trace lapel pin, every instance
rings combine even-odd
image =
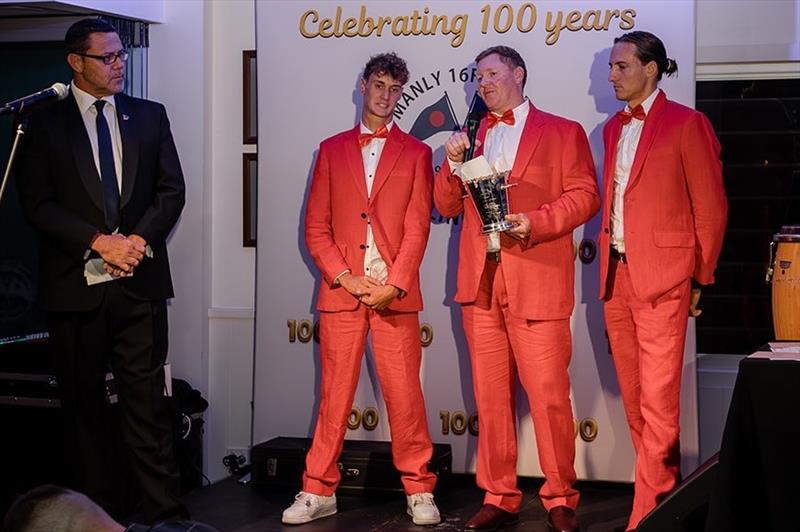
[[[125,121],[129,120],[129,115],[125,114],[122,114],[122,118],[124,122]]]

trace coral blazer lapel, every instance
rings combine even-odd
[[[542,127],[544,123],[543,116],[538,111],[532,103],[529,103],[529,111],[520,140],[511,173],[509,177],[509,182],[514,182],[519,180],[524,173],[533,154],[540,140],[542,133]]]
[[[368,200],[364,170],[363,161],[358,141],[360,130],[360,125],[356,125],[343,139],[343,143],[342,150],[349,169],[349,173],[352,178],[357,189],[365,202]]]
[[[642,133],[637,148],[626,189],[626,194],[634,186],[640,177],[642,168],[648,152],[656,137],[663,115],[666,104],[666,98],[663,92],[660,91],[655,100],[646,118]]]
[[[388,179],[392,171],[395,167],[403,150],[405,142],[405,136],[395,124],[391,129],[384,145],[378,165],[369,200],[371,204],[372,202]]]

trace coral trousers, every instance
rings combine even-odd
[[[486,491],[484,502],[511,512],[519,512],[522,497],[517,485],[517,441],[515,407],[516,379],[518,374],[529,400],[540,465],[546,480],[538,493],[546,510],[561,505],[576,508],[580,495],[573,487],[576,477],[574,466],[575,450],[574,427],[568,370],[571,356],[571,335],[568,319],[533,321],[511,315],[501,265],[487,260],[480,284],[476,302],[462,305],[463,325],[470,352],[474,390],[479,416],[478,452],[476,478],[478,486]]]
[[[653,303],[638,300],[633,292],[627,264],[612,259],[609,272],[607,295],[604,311],[607,330],[631,436],[636,453],[634,496],[628,529],[635,529],[641,519],[655,507],[677,484],[680,474],[679,422],[681,375],[690,296],[690,283],[688,279]]]
[[[312,445],[306,457],[306,469],[303,479],[303,491],[328,497],[334,493],[340,480],[340,473],[336,465],[342,449],[346,429],[346,422],[352,408],[368,333],[371,329],[375,365],[385,402],[391,432],[393,463],[399,472],[406,494],[432,492],[436,481],[435,475],[427,470],[427,464],[433,453],[420,381],[421,350],[418,314],[413,312],[374,311],[360,304],[355,311],[322,312],[320,316],[320,358],[321,382],[319,410]]]

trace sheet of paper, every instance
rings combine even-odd
[[[101,283],[115,280],[115,277],[107,273],[103,268],[103,259],[98,258],[88,260],[85,264],[84,275],[88,286],[90,286]]]
[[[800,353],[800,342],[782,342],[777,341],[773,342],[769,342],[770,349],[774,352],[795,353]]]
[[[454,172],[460,177],[462,181],[471,181],[478,178],[492,175],[495,173],[488,161],[483,155],[461,164]]]
[[[774,360],[785,360],[796,361],[800,362],[800,353],[792,352],[778,352],[761,351],[751,354],[746,358],[754,358]]]

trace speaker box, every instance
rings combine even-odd
[[[636,530],[638,532],[704,532],[711,491],[715,481],[719,454],[717,453],[704,463],[680,484],[654,509],[641,520]]]

